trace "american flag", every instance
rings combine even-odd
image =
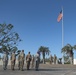
[[[63,15],[62,10],[61,10],[57,19],[57,22],[60,22],[61,18],[62,20]]]

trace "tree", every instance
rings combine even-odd
[[[73,49],[76,50],[76,45],[75,46],[74,44]]]
[[[45,55],[48,54],[49,56],[50,51],[48,47],[40,46],[39,50],[38,50],[41,54],[42,52],[43,60],[44,65],[45,63]]]
[[[65,55],[64,58],[64,64],[70,64],[69,55]]]
[[[69,44],[68,44],[62,48],[62,52],[64,52],[64,53],[69,55],[70,59],[70,63],[73,64],[73,53],[74,55],[73,50],[74,47]]]
[[[11,24],[5,25],[7,24],[0,24],[0,53],[6,52],[11,53],[13,51],[17,51],[18,50],[17,46],[19,41],[20,43],[21,40],[19,36],[18,34],[19,33],[13,32],[13,27],[15,27]]]

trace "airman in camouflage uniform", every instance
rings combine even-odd
[[[14,70],[16,58],[15,52],[14,51],[11,55],[10,59],[11,61],[11,69]]]
[[[31,60],[31,56],[30,51],[26,57],[27,69],[28,71],[29,69]]]
[[[37,54],[35,56],[35,69],[37,72],[39,68],[40,58],[38,51]]]
[[[31,64],[31,68],[34,68],[34,62],[35,58],[34,60],[34,55],[32,55]]]
[[[23,71],[24,62],[25,58],[24,50],[22,50],[22,52],[20,54],[20,70]]]
[[[7,68],[8,60],[8,56],[7,52],[5,52],[2,59],[3,61],[3,69],[6,70]]]
[[[56,64],[57,58],[55,54],[54,55],[54,64]]]
[[[19,52],[18,59],[18,68],[20,71],[20,54]]]

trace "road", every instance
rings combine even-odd
[[[35,71],[34,69],[30,69],[28,72],[26,69],[26,67],[24,67],[24,71],[22,71],[18,70],[17,66],[16,66],[14,71],[11,70],[9,65],[7,70],[3,70],[2,66],[0,66],[0,75],[76,75],[76,65],[51,65],[45,64],[41,64],[40,67],[39,71]]]

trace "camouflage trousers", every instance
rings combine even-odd
[[[31,68],[34,68],[34,61],[32,61],[31,64]]]
[[[20,70],[23,70],[24,62],[24,60],[20,61]]]
[[[20,71],[20,61],[18,61],[18,68]]]
[[[56,64],[56,58],[54,61],[54,64]]]
[[[3,61],[3,69],[6,70],[7,68],[8,61]]]
[[[30,61],[27,61],[27,70],[29,70],[30,65]]]
[[[13,61],[11,61],[11,69],[14,70],[15,64],[15,60]]]
[[[39,68],[39,61],[35,61],[35,70],[38,70]]]

